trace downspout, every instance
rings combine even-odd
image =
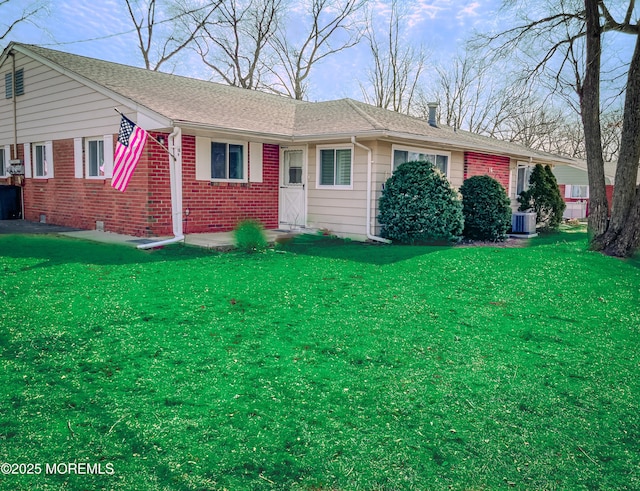
[[[174,127],[173,131],[169,136],[168,142],[169,152],[170,187],[171,195],[172,223],[173,238],[168,239],[151,243],[143,244],[137,246],[138,249],[150,249],[182,241],[185,239],[183,232],[182,211],[182,154],[181,127]]]
[[[17,124],[17,108],[16,73],[16,65],[15,54],[13,51],[8,54],[12,59],[12,89],[13,121],[14,138],[13,153],[9,158],[12,160],[18,160],[18,147]],[[21,199],[21,217],[23,221],[25,217],[24,189],[21,189],[20,195]],[[24,188],[24,176],[20,183]]]
[[[373,235],[371,231],[371,208],[372,200],[371,196],[372,190],[372,150],[368,147],[357,142],[355,136],[351,136],[351,143],[367,151],[368,158],[367,161],[367,184],[366,207],[366,235],[369,240],[371,240],[389,244],[392,241],[381,237]]]

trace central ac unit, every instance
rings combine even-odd
[[[536,234],[536,213],[523,213],[519,212],[512,214],[512,233],[529,234]]]

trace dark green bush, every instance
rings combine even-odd
[[[537,164],[531,174],[529,184],[529,189],[520,193],[518,200],[520,204],[519,211],[535,211],[537,215],[537,224],[544,229],[557,230],[562,220],[562,218],[566,205],[561,195],[557,181],[549,166],[544,167],[540,164]]]
[[[260,222],[253,220],[246,220],[239,222],[234,231],[234,236],[236,247],[241,250],[248,252],[263,250],[267,247],[267,240],[265,235],[264,228]]]
[[[452,188],[446,177],[429,162],[408,162],[399,166],[387,181],[379,203],[379,220],[382,225],[381,236],[405,243],[452,242],[459,241],[463,228],[462,204],[457,191]]]
[[[502,185],[492,177],[485,175],[480,175],[466,179],[460,189],[462,196],[464,223],[464,230],[463,235],[467,238],[477,240],[489,240],[493,241],[504,240],[511,223],[512,212],[508,196]]]

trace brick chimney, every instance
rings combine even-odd
[[[428,117],[428,122],[430,126],[434,127],[438,127],[437,115],[436,115],[439,104],[438,102],[428,102],[427,105],[429,110]]]

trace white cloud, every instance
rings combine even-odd
[[[432,20],[437,18],[442,13],[449,9],[450,0],[418,0],[417,5],[413,8],[408,8],[409,27],[415,27],[428,19]]]
[[[415,4],[405,6],[408,16],[410,27],[414,27],[419,26],[425,22],[436,20],[449,20],[454,18],[460,21],[464,21],[469,18],[476,18],[482,15],[479,10],[488,8],[491,3],[497,3],[493,0],[470,0],[418,0]]]
[[[482,5],[478,2],[471,2],[462,8],[456,16],[458,19],[462,19],[466,17],[477,17],[481,14],[477,11]]]

